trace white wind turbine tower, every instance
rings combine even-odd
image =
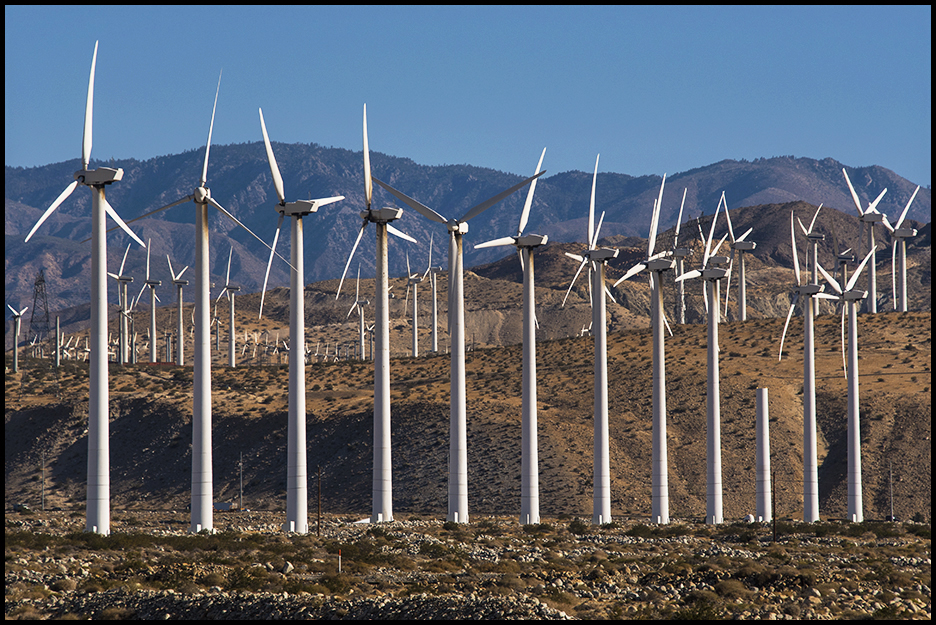
[[[523,290],[523,344],[522,379],[521,490],[520,524],[536,524],[540,522],[539,507],[537,421],[536,357],[534,271],[533,250],[549,241],[547,235],[530,234],[524,235],[529,216],[536,184],[533,179],[522,211],[516,235],[500,238],[477,245],[476,249],[496,246],[513,245],[517,247],[524,273]],[[540,168],[545,152],[545,147],[534,174],[540,174]]]
[[[136,301],[138,301],[147,287],[150,289],[150,337],[149,345],[150,351],[150,358],[149,362],[153,363],[157,362],[156,319],[156,302],[160,301],[156,295],[154,288],[161,285],[161,281],[150,279],[150,250],[151,238],[147,242],[146,278]]]
[[[824,292],[824,286],[817,283],[802,285],[795,236],[794,214],[791,210],[791,241],[793,253],[794,269],[797,285],[793,288],[794,296],[789,309],[781,339],[778,360],[782,359],[782,349],[785,336],[793,310],[801,297],[806,299],[803,306],[804,318],[804,377],[803,384],[804,430],[803,437],[804,487],[804,522],[815,522],[819,520],[819,506],[815,382],[814,319],[814,307],[811,302],[815,298],[838,299],[833,295]]]
[[[14,322],[14,335],[13,358],[13,371],[14,373],[18,372],[18,341],[20,332],[22,315],[29,309],[26,307],[20,311],[18,311],[8,304],[7,306],[12,311]]]
[[[190,531],[194,533],[204,530],[213,531],[213,484],[211,430],[211,415],[210,302],[208,206],[213,207],[249,233],[266,247],[272,248],[211,197],[210,189],[206,187],[208,162],[213,124],[221,78],[220,73],[206,145],[205,159],[198,185],[191,194],[132,220],[136,221],[191,200],[196,206],[196,220],[195,237],[196,263],[195,267],[197,288],[194,307],[195,323],[193,388],[192,494]]]
[[[681,275],[676,280],[692,279],[700,276],[704,280],[708,323],[707,352],[707,418],[706,439],[707,458],[706,523],[719,524],[723,522],[723,499],[721,457],[720,417],[720,383],[718,334],[719,312],[719,281],[726,277],[727,271],[723,266],[729,262],[728,257],[715,255],[728,234],[724,235],[712,252],[711,246],[718,212],[724,199],[722,194],[711,225],[709,237],[706,242],[701,270],[692,270]]]
[[[228,366],[232,368],[236,367],[236,339],[234,317],[235,294],[242,288],[238,286],[231,285],[230,280],[230,272],[233,250],[233,243],[229,253],[229,260],[227,266],[225,284],[221,292],[216,300],[216,304],[227,292],[229,304],[229,359]]]
[[[589,264],[590,290],[592,297],[592,327],[594,331],[594,389],[593,514],[592,523],[600,525],[612,522],[611,500],[608,404],[607,340],[605,286],[604,278],[607,261],[618,256],[618,250],[610,248],[597,248],[597,240],[604,214],[602,214],[597,228],[593,227],[594,221],[595,195],[599,155],[596,160],[590,199],[586,237],[587,248],[581,256],[565,253],[569,257],[579,261],[579,266],[565,297],[567,297],[584,265]]]
[[[412,323],[412,357],[418,357],[418,284],[425,279],[426,274],[412,273],[407,252],[406,256],[407,270],[407,288],[404,309],[404,317],[408,303],[410,287],[412,287],[414,305]]]
[[[733,230],[730,218],[730,212],[725,201],[726,212],[729,234],[729,246],[732,250],[726,278],[725,314],[727,318],[727,308],[730,291],[730,276],[736,251],[738,255],[739,265],[739,317],[741,321],[747,321],[746,298],[746,282],[744,258],[744,253],[753,251],[756,247],[756,243],[752,241],[746,241],[747,236],[752,232],[753,228],[749,229],[736,239]]]
[[[515,185],[468,210],[461,218],[448,219],[432,209],[375,178],[377,183],[393,195],[428,219],[445,224],[450,234],[448,258],[448,318],[451,360],[450,375],[450,443],[448,504],[447,521],[468,523],[466,396],[465,375],[465,340],[463,266],[463,237],[468,231],[468,221],[507,197],[544,173],[544,171]]]
[[[674,268],[675,260],[666,257],[668,252],[654,253],[662,199],[666,176],[664,173],[658,197],[654,203],[648,245],[647,260],[637,264],[627,271],[613,286],[616,286],[625,280],[645,269],[650,272],[650,282],[652,307],[651,318],[653,342],[652,401],[652,491],[651,522],[663,524],[669,523],[667,433],[666,423],[665,362],[663,329],[666,324],[668,330],[663,309],[662,290],[662,273]]]
[[[107,271],[107,275],[115,279],[118,283],[118,299],[120,311],[118,322],[118,334],[119,338],[118,353],[118,362],[122,365],[128,362],[128,349],[129,339],[127,321],[127,312],[130,307],[127,295],[127,285],[133,282],[133,277],[128,275],[123,274],[126,259],[132,243],[129,243],[127,247],[117,275]]]
[[[900,312],[907,312],[908,308],[906,273],[906,239],[917,236],[917,230],[913,228],[905,228],[901,227],[911,204],[920,188],[918,185],[893,228],[892,235],[893,240],[892,251],[892,283],[894,308]],[[900,250],[899,262],[900,286],[898,292],[895,274],[896,257],[898,246]]]
[[[93,97],[94,78],[98,43],[96,41],[92,60],[85,114],[82,148],[82,169],[74,173],[74,179],[43,214],[24,240],[29,240],[41,225],[71,194],[80,182],[92,190],[92,232],[91,309],[91,362],[89,372],[88,476],[86,518],[86,531],[107,535],[110,533],[110,504],[109,459],[107,330],[105,212],[139,244],[145,247],[143,243],[128,227],[106,200],[105,186],[122,179],[123,170],[104,167],[89,171],[92,140]]]
[[[365,210],[360,213],[363,222],[345,267],[336,295],[337,300],[349,265],[368,223],[374,222],[376,231],[375,329],[376,339],[374,401],[374,443],[372,523],[392,521],[392,475],[391,471],[390,392],[389,306],[388,269],[388,232],[416,244],[415,239],[401,232],[389,223],[402,215],[402,209],[387,207],[375,210],[371,208],[373,186],[370,165],[365,103],[363,122],[363,146],[365,193]]]
[[[845,305],[842,311],[843,362],[848,388],[847,434],[848,438],[848,518],[853,522],[863,522],[863,506],[861,468],[860,430],[859,413],[859,391],[857,329],[857,303],[867,296],[867,292],[853,288],[861,271],[874,253],[873,247],[846,284],[844,288],[817,263],[817,268]],[[848,340],[847,357],[845,346],[845,320],[846,308],[848,316]]]
[[[866,210],[862,210],[861,203],[844,167],[843,173],[860,217],[862,235],[866,223],[868,227],[868,250],[875,249],[874,236],[874,223],[881,223],[892,232],[894,232],[886,217],[875,208],[888,190],[884,188],[874,201],[870,203]],[[876,254],[874,254],[870,263],[868,277],[868,297],[866,303],[866,312],[877,313],[876,266]],[[858,251],[860,252],[860,243]]]
[[[182,276],[188,268],[186,265],[177,275],[173,270],[170,259],[167,253],[167,261],[172,279],[172,284],[177,288],[177,345],[176,366],[184,366],[183,312],[183,302],[182,289],[190,283],[186,280],[181,280]]]
[[[287,512],[283,530],[304,533],[308,533],[308,515],[306,437],[305,380],[304,252],[303,217],[317,211],[319,207],[342,200],[344,195],[323,199],[286,202],[283,180],[271,146],[261,109],[259,109],[262,134],[278,202],[275,208],[279,216],[271,252],[265,274],[258,319],[262,317],[262,310],[267,282],[280,229],[286,215],[291,216],[291,255],[292,265],[290,291],[290,342],[297,347],[289,352],[288,421],[287,458]],[[231,331],[233,337],[233,316],[232,312]]]

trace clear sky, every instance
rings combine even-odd
[[[96,75],[93,157],[145,159],[204,147],[219,71],[223,70],[213,144],[261,141],[257,108],[262,107],[271,139],[361,150],[361,106],[367,103],[370,148],[428,165],[466,163],[519,174],[531,174],[544,146],[547,175],[570,170],[591,171],[597,153],[601,153],[600,171],[636,175],[676,173],[722,160],[790,155],[821,159],[829,156],[851,166],[882,165],[923,186],[931,184],[931,10],[930,6],[738,7],[499,7],[159,7],[67,6],[5,7],[5,164],[35,166],[79,157],[88,77],[95,39],[100,41]]]

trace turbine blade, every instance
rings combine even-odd
[[[799,293],[796,293],[792,302],[789,309],[781,338],[780,347],[778,358],[778,361],[782,360],[783,342],[784,344],[785,337],[792,314],[799,297]]]
[[[604,289],[606,293],[606,295],[610,298],[613,303],[617,304],[616,300],[613,296],[610,290],[607,286],[608,285],[604,285]]]
[[[283,180],[274,155],[268,135],[262,112],[262,107],[259,111],[262,133],[272,177],[277,195],[281,204],[285,201]]]
[[[897,308],[896,277],[896,253],[898,241],[895,237],[892,246],[892,261],[891,265],[892,281],[892,301],[894,310],[898,309]]]
[[[82,144],[82,161],[83,169],[87,170],[89,165],[92,146],[92,139],[93,99],[96,58],[98,47],[98,41],[96,41],[91,66],[85,115]]]
[[[233,245],[232,243],[229,253],[229,260],[227,266],[226,272],[225,289],[229,284],[229,280],[231,263],[232,259],[233,249]]]
[[[223,70],[219,74],[219,79],[216,91],[209,130],[206,146],[205,158],[204,161],[202,174],[200,180],[200,187],[204,187],[207,180],[207,172],[212,133],[217,101],[220,88],[221,77]]]
[[[693,279],[702,275],[700,270],[694,269],[685,272],[673,280],[677,282],[689,279]]]
[[[434,210],[428,207],[388,185],[375,177],[372,180],[403,202],[428,219],[441,223],[446,224],[447,220]]]
[[[726,211],[726,216],[728,227],[730,239],[732,243],[736,242],[730,217],[730,212],[728,211],[727,202],[725,203]],[[722,196],[724,198],[724,191]]]
[[[828,283],[840,296],[843,292],[840,283],[832,276],[817,262],[816,264],[817,270],[821,273]]]
[[[338,299],[348,268],[368,223],[368,221],[364,220],[360,229],[345,266],[343,272],[336,294],[336,300]]]
[[[529,215],[531,209],[534,192],[537,181],[534,179],[530,185],[524,206],[522,212],[517,235],[520,236],[524,230],[527,224]],[[546,148],[545,147],[538,162],[535,174],[539,173],[543,159],[545,155]]]
[[[220,205],[217,201],[210,197],[206,198],[210,204],[245,230],[264,245],[268,249],[272,251],[272,247],[252,231],[229,212]],[[289,260],[285,259],[281,255],[277,253],[277,256],[287,263],[291,269],[296,270]]]
[[[809,232],[809,230],[805,227],[803,223],[799,217],[797,217],[797,221],[803,233],[803,234],[808,236]]]
[[[151,242],[151,238],[148,238],[147,243],[146,274],[145,273],[147,282],[150,278],[150,262]]]
[[[143,219],[161,211],[194,199],[194,195],[188,195],[176,201],[147,213],[143,215],[127,221],[124,223],[129,224]],[[119,226],[115,226],[105,231],[108,233],[116,229]],[[91,240],[90,237],[80,242],[84,243]]]
[[[863,216],[864,213],[861,207],[861,203],[855,190],[850,180],[844,167],[842,170],[844,175],[852,197],[860,216]]]
[[[744,241],[751,232],[752,232],[753,228],[749,228],[749,229],[739,237],[736,241],[736,242],[740,242]]]
[[[474,249],[478,249],[497,246],[514,245],[516,237],[503,237],[478,244],[474,245]]]
[[[730,294],[731,275],[732,273],[733,262],[735,254],[735,250],[732,248],[731,258],[729,262],[728,268],[726,272],[726,285],[725,296],[724,315],[727,320],[728,303]]]
[[[43,214],[27,235],[24,242],[28,242],[33,235],[44,222],[71,194],[77,186],[78,184],[77,180],[70,183]]]
[[[567,252],[564,252],[564,255],[580,263],[585,261],[585,260],[582,256],[575,254]]]
[[[654,207],[652,219],[649,245],[648,252],[648,257],[652,255],[653,250],[655,246],[655,241],[659,220],[660,210],[661,212],[662,197],[664,189],[666,177],[666,173],[664,173],[658,197]]]
[[[795,275],[796,279],[797,285],[801,284],[800,272],[800,268],[798,258],[798,254],[796,245],[795,240],[795,232],[793,220],[793,211],[791,211],[791,240],[793,255]]]
[[[327,205],[343,200],[346,196],[333,196],[333,197],[317,199],[312,201],[316,210],[321,207]]]
[[[676,249],[683,211],[684,206],[687,192],[687,188],[684,188],[684,194],[682,200],[678,217],[675,229],[674,242],[673,249]]]
[[[894,228],[890,223],[886,215],[887,214],[882,214],[882,222],[881,222],[884,227],[887,228],[890,233],[894,233]]]
[[[843,372],[847,381],[847,363],[846,354],[845,331],[845,322],[846,306],[843,305],[841,315],[841,342],[842,352]]]
[[[876,250],[877,245],[874,245],[850,277],[845,289],[847,291],[851,291],[861,272]]]
[[[817,217],[823,205],[824,204],[820,203],[811,221],[807,234],[811,233],[813,229]]]
[[[146,247],[142,240],[135,234],[130,229],[104,197],[102,192],[101,201],[106,212],[117,224],[137,242],[142,246]]]
[[[170,270],[170,274],[171,276],[173,281],[178,279],[178,278],[175,274],[172,267],[170,258],[168,254],[167,255],[167,262]],[[121,265],[121,274],[123,267],[123,262]],[[126,254],[125,252],[124,261],[126,258]],[[129,250],[129,243],[128,245],[128,252]]]
[[[564,307],[567,299],[577,279],[587,262],[587,260],[583,258],[576,272],[564,297],[561,307]]]
[[[661,316],[662,316],[664,324],[670,336],[672,337],[673,335],[672,331],[668,322],[666,316],[665,312],[662,312]]]
[[[373,191],[373,184],[372,179],[369,152],[366,111],[366,102],[363,111],[363,152],[364,166],[365,188],[365,198],[366,210],[370,210]]]
[[[547,172],[544,170],[532,176],[474,207],[469,210],[459,221],[464,222],[468,221],[502,200],[527,184],[535,180],[540,176]]]
[[[595,198],[598,163],[600,157],[600,153],[596,158],[595,168],[593,176],[593,180],[590,199],[587,227],[586,242],[589,243],[594,239],[594,216]],[[592,246],[588,249],[594,249]]]
[[[414,243],[418,243],[418,241],[409,235],[401,231],[395,227],[388,223],[387,224],[387,232],[405,240]]]
[[[884,188],[881,192],[872,203],[868,206],[868,211],[877,212],[876,207],[877,205],[886,193],[888,188]]]
[[[906,216],[909,209],[920,188],[919,184],[916,189],[911,196],[911,197],[901,214],[894,227],[895,229],[900,228],[903,221]]]
[[[615,287],[622,282],[635,275],[646,268],[646,263],[641,262],[637,264],[632,267],[620,278],[612,285]]]
[[[595,229],[593,237],[590,243],[589,249],[596,249],[597,242],[599,235],[601,226],[605,215],[605,211],[603,211],[599,218],[598,224]]]

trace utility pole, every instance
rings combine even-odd
[[[322,499],[321,498],[322,476],[322,472],[321,467],[322,466],[318,465],[318,519],[317,536],[321,536]]]

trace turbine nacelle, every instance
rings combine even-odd
[[[87,186],[97,186],[106,185],[121,180],[125,171],[121,168],[115,169],[107,167],[101,167],[94,170],[87,170],[87,169],[76,171],[73,175],[76,181]]]
[[[446,224],[448,231],[454,234],[458,234],[463,235],[468,232],[468,222],[460,222],[454,219],[450,219]]]
[[[793,291],[805,296],[810,296],[815,295],[819,293],[823,293],[826,285],[814,284],[805,284],[794,288]]]
[[[808,240],[812,242],[819,242],[825,240],[825,235],[820,233],[815,232],[811,232],[806,235]]]
[[[646,269],[649,271],[659,272],[671,270],[675,267],[675,261],[669,258],[655,258],[657,259],[650,260],[646,262]]]
[[[863,215],[860,216],[860,220],[867,223],[876,223],[884,221],[884,214],[877,212],[866,211]]]
[[[595,262],[604,262],[617,257],[619,253],[619,249],[607,248],[597,248],[599,249],[588,250],[583,253],[583,256],[589,260]]]
[[[299,215],[300,216],[316,212],[318,208],[318,205],[316,201],[308,200],[299,200],[294,202],[286,202],[278,204],[277,203],[276,210],[282,214],[289,216]]]
[[[893,233],[893,237],[898,238],[908,238],[916,236],[919,232],[913,228],[896,228]]]
[[[719,267],[714,267],[701,270],[701,276],[703,280],[716,281],[724,278],[727,274],[727,270],[723,268]]]
[[[842,296],[844,300],[849,301],[855,301],[862,300],[866,298],[868,293],[867,291],[859,290],[852,290],[850,291],[846,291]]]
[[[206,204],[211,197],[210,193],[210,189],[203,186],[198,186],[200,187],[196,188],[193,194],[193,199],[194,203],[199,204]]]
[[[376,223],[386,223],[400,218],[402,214],[403,210],[399,208],[385,207],[377,210],[372,209],[361,211],[360,214],[361,218]]]
[[[537,247],[543,245],[548,241],[548,235],[529,234],[531,235],[526,235],[514,237],[514,244],[519,247],[530,247],[528,248]]]
[[[153,287],[161,286],[161,281],[157,280],[145,280],[145,285]],[[132,277],[131,280],[132,282]]]
[[[693,255],[693,250],[690,248],[678,248],[672,251],[673,257],[680,258],[685,258]]]
[[[189,281],[187,280],[173,280],[172,283],[177,286],[185,286],[189,285]]]
[[[756,247],[756,243],[752,241],[737,241],[731,244],[732,248],[739,251],[753,251]]]

